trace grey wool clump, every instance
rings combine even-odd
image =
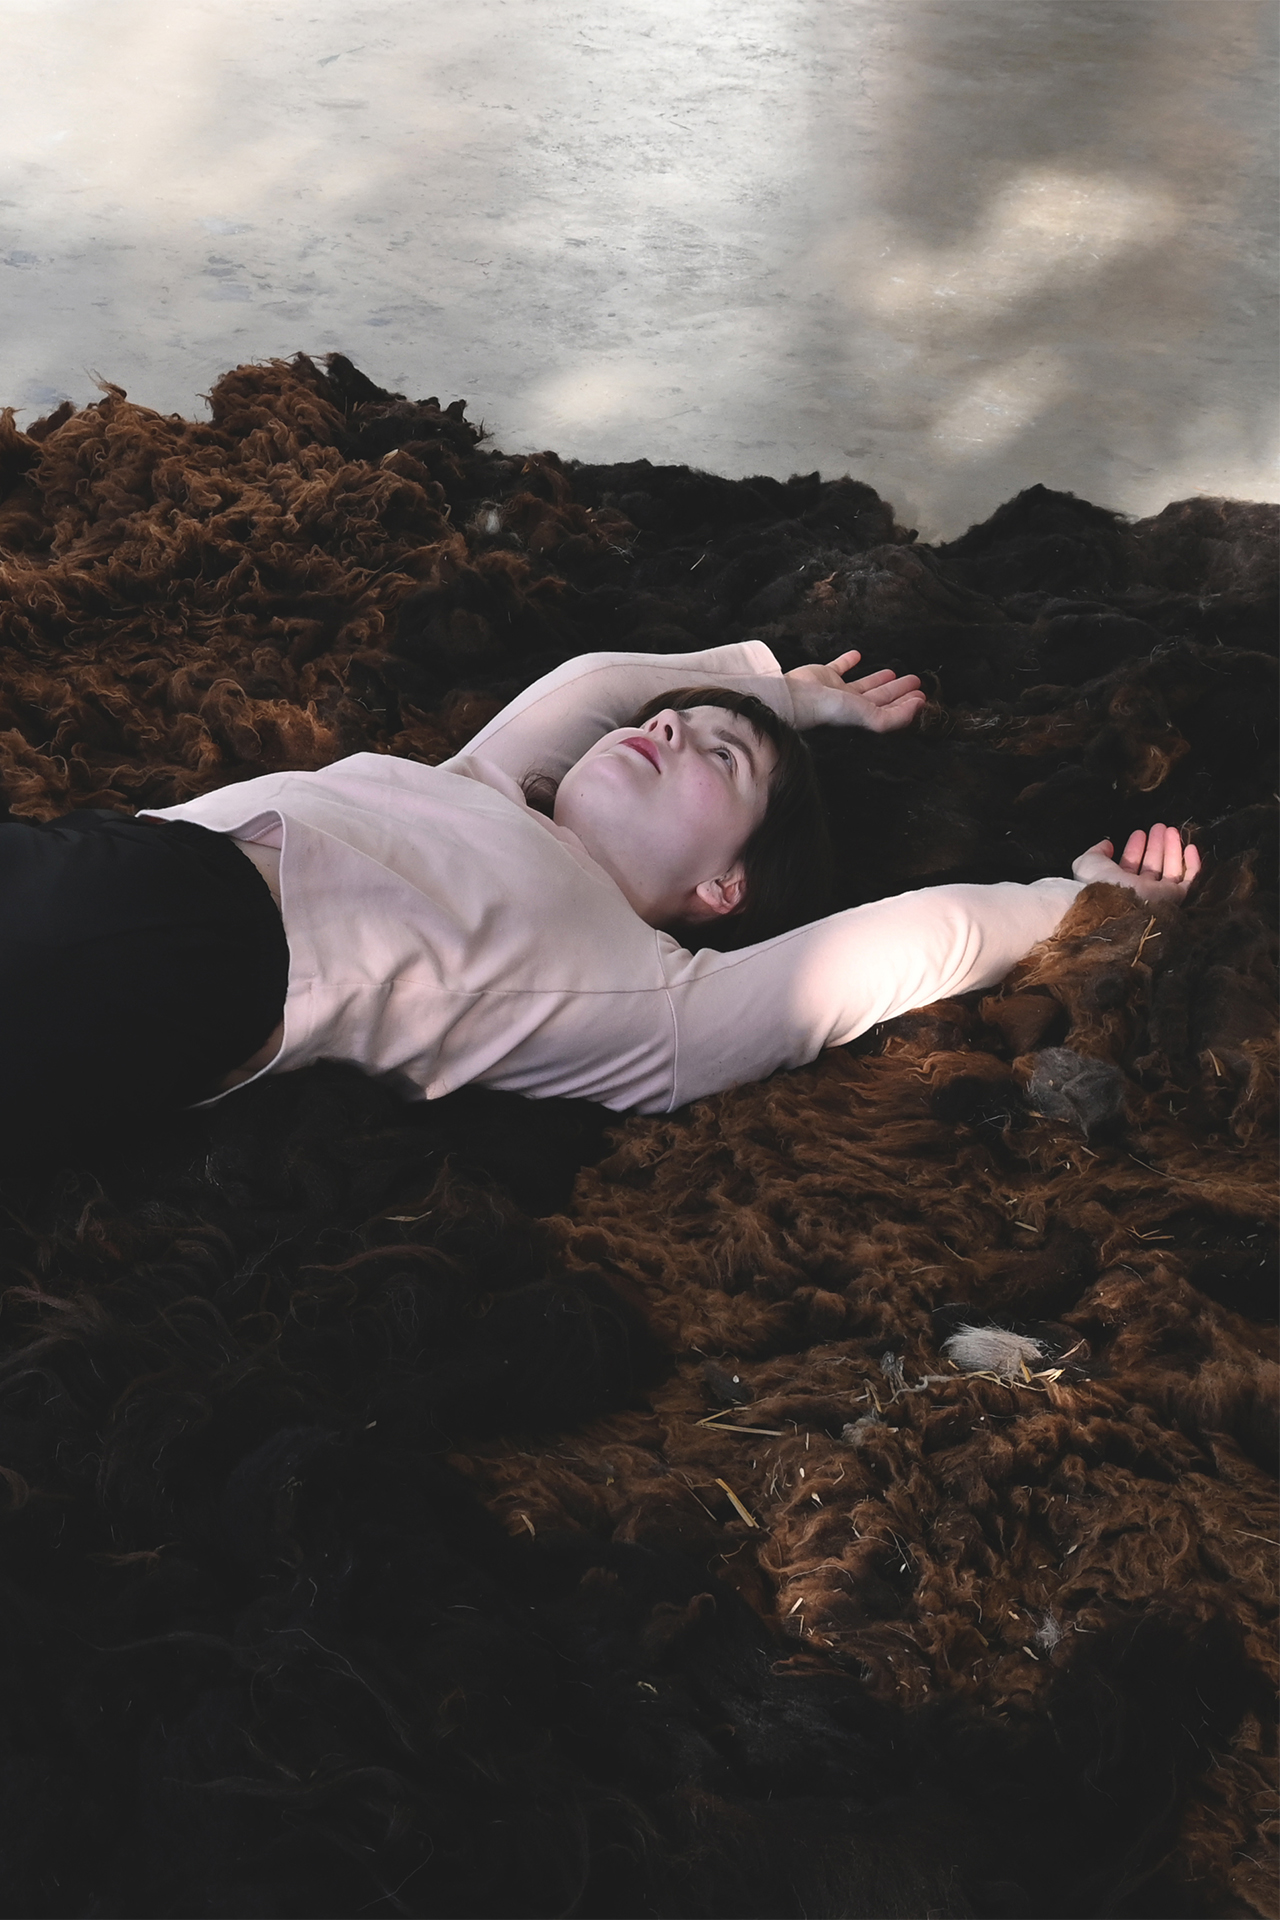
[[[1086,1058],[1065,1047],[1043,1049],[1036,1057],[1036,1068],[1025,1090],[1028,1103],[1036,1113],[1076,1126],[1086,1138],[1119,1116],[1124,1106],[1125,1078],[1119,1068],[1109,1061]]]
[[[1044,1348],[1039,1341],[1003,1328],[960,1325],[944,1344],[944,1352],[962,1371],[994,1373],[1005,1379],[1021,1378],[1024,1368],[1030,1370],[1042,1363]]]
[[[865,1443],[875,1428],[886,1425],[876,1412],[870,1412],[860,1417],[857,1421],[844,1425],[841,1434],[842,1440],[856,1448]]]

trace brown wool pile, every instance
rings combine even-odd
[[[0,1473],[7,1475],[5,1827],[9,1912],[772,1912],[794,1912],[1266,1915],[1275,1911],[1276,1284],[1275,510],[1200,498],[1138,523],[1037,486],[949,546],[923,547],[865,484],[816,476],[735,481],[636,460],[605,468],[485,450],[463,407],[384,394],[345,360],[299,359],[226,374],[204,425],[148,412],[117,391],[22,430],[0,415],[0,793],[11,818],[170,804],[230,781],[371,749],[438,761],[558,660],[601,646],[665,652],[759,636],[787,667],[844,650],[924,676],[931,704],[910,737],[815,739],[840,857],[840,904],[949,880],[1031,879],[1157,818],[1185,825],[1205,853],[1205,877],[1181,915],[1097,886],[997,991],[913,1013],[804,1069],[655,1120],[467,1095],[417,1115],[323,1067],[126,1152],[115,1142],[10,1177],[0,1255]],[[404,1543],[411,1459],[499,1518],[513,1568],[574,1565],[572,1628],[549,1572],[526,1603],[554,1674],[626,1668],[630,1702],[698,1731],[660,1765],[658,1730],[616,1740],[566,1707],[521,1706],[538,1735],[485,1730],[485,1758],[427,1778],[426,1742],[459,1740],[466,1705],[532,1671],[497,1641],[447,1686],[412,1665],[426,1630],[350,1596],[373,1495],[341,1495],[389,1436],[366,1485],[399,1488],[385,1538]],[[884,1754],[921,1750],[882,1807],[850,1759],[811,1779],[773,1731],[816,1687],[834,1717],[885,1712]],[[1064,1778],[1086,1798],[1012,1864],[1000,1826],[1042,1735],[1070,1754]],[[286,1594],[313,1584],[311,1644],[339,1649],[278,1712]],[[763,1676],[752,1717],[712,1682],[708,1633],[743,1633]],[[1120,1835],[1085,1803],[1113,1748],[1138,1799]],[[571,1842],[544,1808],[536,1843],[525,1761],[582,1810]],[[696,1570],[623,1617],[612,1600],[645,1566]],[[463,1555],[453,1536],[394,1583],[420,1595]],[[345,1660],[367,1703],[306,1716]],[[740,1854],[760,1826],[759,1895],[714,1864]],[[306,1825],[342,1855],[323,1875],[288,1837]],[[526,1836],[477,1893],[500,1827]],[[1094,1674],[1107,1707],[1060,1708]],[[937,1842],[934,1880],[894,1879]],[[1112,1863],[1105,1884],[1078,1873],[1073,1851]],[[1165,1635],[1127,1694],[1142,1633]],[[449,1865],[453,1828],[470,1835],[472,1869]],[[470,1573],[451,1606],[489,1608]],[[447,1795],[474,1779],[465,1818]]]

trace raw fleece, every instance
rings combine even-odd
[[[1275,1603],[1275,511],[1246,503],[1186,500],[1141,523],[1035,486],[949,546],[925,547],[857,480],[731,480],[640,460],[608,467],[485,451],[463,407],[385,394],[341,357],[230,372],[204,425],[146,412],[119,391],[21,430],[0,415],[0,785],[12,817],[172,803],[231,780],[372,748],[438,761],[543,670],[595,646],[673,651],[757,635],[790,667],[846,649],[924,677],[931,704],[911,735],[814,737],[840,858],[840,905],[941,880],[1030,879],[1158,817],[1189,826],[1206,873],[1182,914],[1149,911],[1127,890],[1096,886],[998,991],[914,1013],[809,1067],[654,1121],[470,1091],[414,1109],[348,1067],[285,1075],[134,1139],[31,1143],[10,1111],[0,1219],[0,1689],[0,1905],[20,1915],[1261,1915],[1273,1912]]]

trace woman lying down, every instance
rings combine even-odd
[[[10,1114],[115,1124],[133,1114],[218,1100],[247,1083],[325,1059],[353,1062],[416,1098],[435,1098],[472,1081],[533,1096],[574,1096],[651,1114],[803,1062],[910,1008],[998,982],[1061,918],[1086,881],[1117,881],[1152,901],[1180,901],[1200,868],[1196,851],[1163,825],[1132,837],[1117,864],[1105,840],[1074,862],[1075,880],[937,886],[822,917],[824,826],[802,730],[824,723],[889,731],[911,724],[925,700],[916,677],[881,672],[846,684],[858,653],[783,674],[765,645],[751,642],[676,657],[596,653],[568,663],[525,691],[442,766],[362,752],[318,771],[266,774],[137,818],[98,812],[0,827],[0,880],[8,906],[0,951]]]

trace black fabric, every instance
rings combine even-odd
[[[12,822],[0,825],[0,1033],[6,1134],[73,1132],[191,1103],[211,1094],[222,1077],[261,1047],[281,1017],[287,985],[288,951],[281,917],[262,875],[229,838],[193,823],[149,821],[94,809],[42,823]]]

